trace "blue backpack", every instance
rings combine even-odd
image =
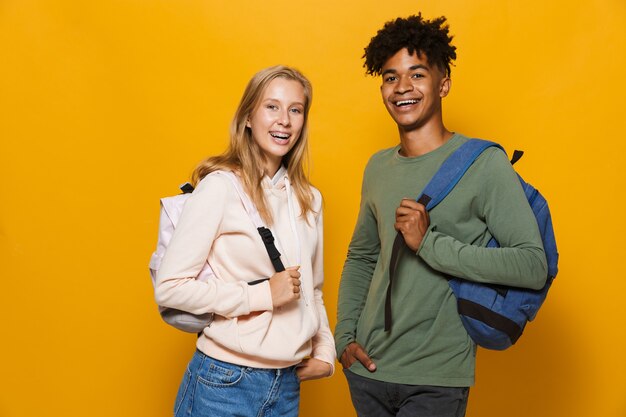
[[[513,345],[521,335],[527,322],[533,320],[546,297],[548,291],[558,271],[558,254],[550,212],[546,200],[534,187],[527,183],[518,175],[526,196],[536,218],[542,238],[548,266],[548,276],[545,286],[540,290],[535,290],[497,285],[481,284],[458,278],[450,279],[449,284],[457,299],[458,311],[464,326],[475,343],[485,348],[497,350],[503,350]],[[484,150],[493,146],[503,149],[498,143],[477,139],[470,139],[447,158],[417,199],[429,211],[442,201],[458,182],[467,170]],[[516,150],[510,163],[514,164],[522,156],[523,152]],[[487,247],[499,247],[498,242],[493,238],[488,242]],[[390,278],[393,272],[390,267]]]

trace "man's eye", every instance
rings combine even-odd
[[[385,82],[391,82],[395,81],[397,77],[393,76],[389,76],[384,79]]]
[[[412,75],[412,78],[422,78],[423,76],[424,75],[420,73],[416,73]]]

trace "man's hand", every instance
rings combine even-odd
[[[396,211],[396,222],[393,227],[402,234],[407,245],[413,252],[417,251],[428,228],[430,223],[429,215],[426,209],[422,204],[418,203],[414,200],[408,199],[403,199]]]
[[[348,344],[341,356],[340,361],[344,369],[347,369],[357,360],[371,372],[373,372],[376,370],[376,366],[365,351],[361,345],[356,342],[351,342],[353,343]]]

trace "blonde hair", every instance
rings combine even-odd
[[[273,219],[268,207],[261,185],[264,173],[259,167],[259,161],[264,161],[265,157],[261,149],[252,136],[251,129],[245,125],[252,113],[257,109],[265,91],[272,80],[279,78],[297,81],[303,86],[305,99],[304,108],[304,121],[300,135],[292,149],[283,157],[282,163],[287,169],[289,179],[305,218],[312,209],[313,194],[310,188],[311,185],[305,173],[304,166],[308,161],[308,116],[312,98],[312,87],[307,78],[295,69],[284,66],[274,66],[262,70],[255,74],[249,82],[243,94],[230,127],[230,143],[225,152],[220,155],[208,157],[197,166],[192,175],[192,182],[194,186],[208,174],[217,170],[226,170],[237,171],[246,191],[256,206],[263,220],[269,225],[273,224]]]

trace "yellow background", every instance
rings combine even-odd
[[[379,81],[363,75],[362,49],[386,20],[422,11],[427,18],[447,15],[458,51],[451,94],[444,102],[444,121],[451,130],[499,141],[507,148],[527,151],[516,169],[549,198],[561,253],[560,272],[547,302],[518,345],[506,352],[479,351],[477,385],[471,392],[468,416],[476,417],[626,417],[624,293],[625,178],[624,105],[626,66],[626,3],[622,0],[571,1],[559,0],[314,1],[132,0],[0,0],[0,320],[0,417],[169,416],[182,371],[193,350],[195,336],[180,333],[159,321],[146,266],[156,241],[159,197],[174,194],[200,159],[225,148],[228,125],[246,82],[258,69],[282,62],[299,68],[314,82],[311,177],[326,198],[326,302],[333,327],[339,277],[357,211],[362,168],[373,151],[396,144],[397,133],[378,96]],[[354,416],[344,378],[339,370],[332,379],[303,384],[301,416]]]

